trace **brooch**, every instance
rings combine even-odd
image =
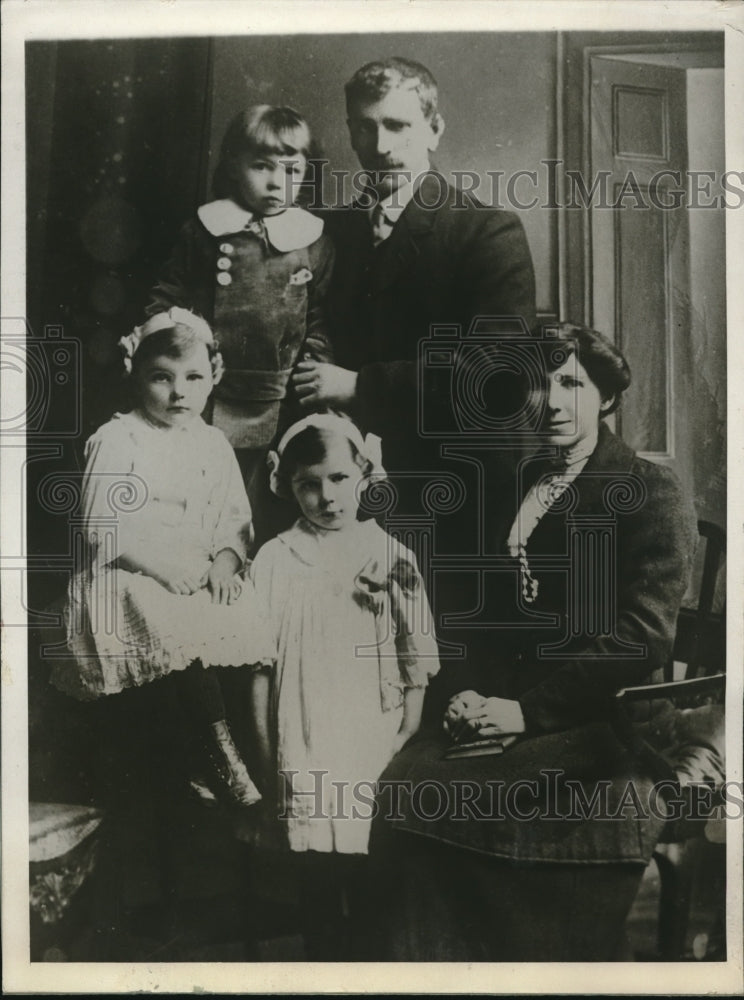
[[[313,276],[312,272],[306,267],[304,267],[290,275],[289,282],[290,285],[301,285],[305,284],[311,280]]]

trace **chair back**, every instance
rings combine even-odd
[[[679,615],[673,653],[664,677],[667,681],[674,681],[674,662],[685,664],[684,679],[688,680],[700,676],[723,672],[725,667],[725,610],[714,612],[713,608],[718,577],[726,547],[725,531],[719,526],[702,518],[698,523],[698,529],[703,547],[703,561],[696,606],[682,608]]]

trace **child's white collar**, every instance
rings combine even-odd
[[[352,577],[356,571],[350,568],[357,566],[360,559],[368,561],[372,545],[381,565],[387,565],[391,540],[373,520],[351,523],[341,530],[335,531],[321,529],[309,522],[301,516],[293,526],[276,536],[280,542],[289,547],[297,558],[306,565],[336,567],[349,566]]]
[[[279,215],[263,217],[268,239],[274,248],[283,253],[305,248],[316,241],[323,232],[323,221],[301,208],[292,206]],[[221,199],[200,206],[197,213],[200,220],[211,235],[218,237],[235,234],[241,231],[253,217],[253,213],[242,208],[231,199]]]

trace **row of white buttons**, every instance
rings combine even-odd
[[[219,271],[217,275],[217,280],[221,285],[226,286],[232,283],[232,276],[228,272],[231,267],[231,261],[227,256],[223,256],[218,259],[217,264]],[[226,242],[219,245],[219,249],[222,254],[226,255],[234,253],[234,248],[232,244]]]

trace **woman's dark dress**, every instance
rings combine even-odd
[[[540,584],[535,604],[522,603],[518,563],[506,554],[505,543],[521,499],[541,473],[539,460],[524,463],[515,481],[490,504],[494,552],[503,555],[498,570],[488,575],[481,625],[467,633],[467,662],[453,688],[520,701],[527,733],[501,755],[443,760],[448,741],[439,722],[408,745],[383,774],[381,782],[408,782],[420,792],[408,797],[398,791],[396,817],[383,818],[393,790],[382,789],[372,848],[383,873],[395,873],[400,894],[407,880],[412,893],[389,926],[397,928],[388,944],[388,957],[416,959],[611,959],[623,919],[663,826],[663,804],[653,799],[653,783],[670,775],[660,758],[639,740],[616,709],[614,695],[621,687],[641,682],[664,663],[671,650],[679,605],[687,584],[694,548],[695,516],[671,471],[641,459],[602,424],[596,450],[563,498],[543,516],[525,546],[531,571]],[[500,807],[488,782],[502,783]],[[512,916],[502,927],[505,905]],[[422,901],[427,913],[412,914]]]

